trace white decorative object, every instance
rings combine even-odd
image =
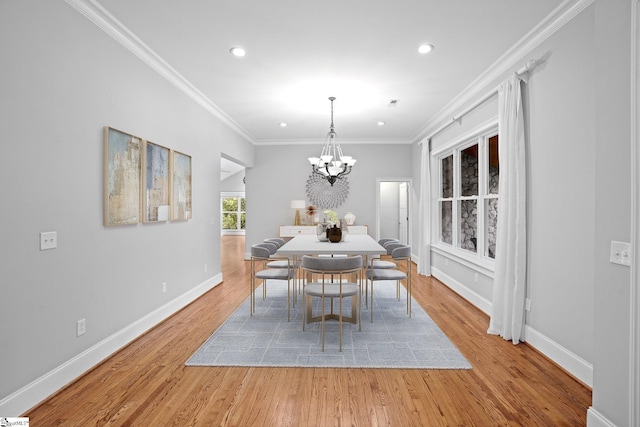
[[[355,216],[352,212],[348,212],[344,217],[345,220],[348,226],[354,225],[356,217]]]

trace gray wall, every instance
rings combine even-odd
[[[245,171],[243,170],[232,175],[221,181],[220,190],[224,192],[244,192],[246,187],[242,179],[245,177]]]
[[[589,426],[600,426],[603,418],[618,426],[628,426],[629,394],[629,303],[630,269],[609,263],[609,248],[612,240],[630,242],[630,198],[631,190],[629,117],[630,89],[630,2],[597,1],[520,61],[543,59],[543,63],[532,73],[524,91],[529,161],[528,234],[529,238],[528,293],[533,308],[526,318],[528,332],[552,341],[553,346],[592,367],[593,403],[589,416]],[[432,262],[441,279],[454,287],[463,284],[463,292],[475,296],[480,303],[491,303],[492,277],[480,277],[479,283],[473,283],[473,269],[439,253],[432,253]],[[497,102],[493,98],[433,140],[434,149],[442,147],[497,113]],[[414,166],[420,150],[414,146]],[[496,81],[486,87],[488,91],[500,82]],[[414,171],[414,181],[420,176]]]
[[[526,322],[530,332],[537,332],[566,350],[589,362],[593,360],[594,342],[593,308],[594,304],[595,223],[595,151],[596,141],[593,124],[595,120],[594,65],[579,67],[575,64],[594,64],[594,8],[590,7],[519,62],[523,64],[529,59],[543,58],[544,62],[531,73],[528,84],[523,86],[527,121],[528,189],[528,285],[527,296],[531,301],[531,312],[527,313]],[[470,291],[491,302],[493,281],[480,278],[476,284],[469,268],[456,262],[453,258],[434,253],[433,264],[437,274],[444,273],[444,281],[452,278],[468,287]],[[454,125],[433,139],[433,151],[446,146],[478,125],[497,115],[497,95],[464,118],[461,125]],[[498,85],[499,79],[487,87],[487,92]],[[433,164],[433,174],[437,173],[437,164]],[[434,238],[438,237],[438,230],[434,229]],[[433,195],[439,194],[434,187]]]
[[[296,199],[304,199],[310,204],[306,194],[306,183],[312,169],[306,158],[318,155],[322,148],[323,142],[312,145],[280,145],[256,146],[256,166],[246,169],[247,224],[250,224],[246,233],[247,249],[252,244],[257,243],[268,237],[278,236],[280,225],[292,225],[294,220],[294,212],[290,207],[290,201]],[[352,156],[358,160],[349,176],[349,194],[344,204],[335,209],[341,218],[349,211],[356,215],[356,225],[368,225],[370,235],[375,237],[376,215],[376,178],[387,178],[410,177],[411,173],[407,166],[411,161],[411,145],[353,144],[341,143],[344,153]]]
[[[219,199],[221,146],[225,144],[225,152],[252,164],[254,147],[217,120],[63,1],[0,1],[0,45],[2,88],[0,111],[2,205],[0,227],[0,299],[2,306],[0,368],[0,400],[25,386],[200,285],[220,275]],[[111,126],[193,156],[193,220],[180,222],[113,227],[103,227],[103,126]],[[39,252],[39,232],[58,231],[58,249]],[[86,317],[87,334],[76,338],[76,321]],[[161,282],[167,282],[167,294],[161,294]]]
[[[0,355],[0,401],[184,294],[220,274],[219,205],[221,152],[247,165],[248,245],[277,234],[279,225],[293,222],[289,200],[306,198],[305,185],[310,169],[305,157],[318,154],[322,144],[302,146],[251,146],[64,2],[30,1],[0,1],[0,47],[3,87],[0,99],[0,133],[3,139],[0,172],[3,199],[0,234],[0,298],[3,308],[0,337],[6,348]],[[532,75],[525,93],[529,124],[529,291],[533,306],[526,325],[593,365],[593,409],[619,426],[627,426],[629,361],[629,268],[608,263],[610,240],[630,241],[629,55],[630,49],[630,2],[599,0],[521,61],[544,58],[544,62]],[[102,128],[107,124],[193,156],[193,221],[106,228],[102,225]],[[376,178],[413,177],[413,242],[418,237],[419,146],[343,144],[344,151],[359,159],[349,179],[350,195],[338,213],[355,212],[358,224],[368,224],[374,231]],[[472,269],[436,253],[431,257],[435,267],[485,300],[491,298],[491,279],[482,275],[476,284]],[[493,99],[433,140],[436,148],[497,113]],[[59,249],[38,251],[39,232],[58,231]],[[75,337],[75,321],[87,318],[87,334]],[[168,293],[159,292],[162,281],[168,282]]]
[[[593,407],[611,421],[620,426],[628,426],[629,388],[628,381],[629,377],[630,273],[629,268],[609,263],[609,249],[611,240],[630,242],[631,187],[630,114],[630,42],[631,2],[598,0],[595,6],[595,91],[596,99],[594,127],[597,142],[594,146],[594,193],[595,197],[594,206],[596,225],[595,232],[594,263],[591,269],[594,275],[594,309],[595,341],[592,359],[594,367]]]

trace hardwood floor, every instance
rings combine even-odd
[[[249,295],[249,264],[243,260],[244,236],[224,236],[223,241],[223,283],[141,337],[76,381],[25,414],[33,426],[84,426],[101,425],[164,426],[382,426],[585,426],[587,408],[591,403],[591,391],[526,344],[514,345],[498,337],[487,335],[488,317],[436,280],[414,274],[413,296],[450,338],[474,367],[470,370],[368,369],[187,367],[183,364],[195,351]]]

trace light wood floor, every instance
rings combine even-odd
[[[436,280],[414,274],[413,296],[444,331],[474,367],[470,370],[359,369],[185,367],[184,363],[195,351],[249,295],[249,265],[243,258],[245,237],[227,236],[223,238],[223,283],[128,346],[58,393],[26,413],[32,426],[101,426],[105,425],[160,426],[500,426],[585,426],[586,412],[591,402],[591,391],[526,344],[514,345],[498,337],[487,335],[488,317]]]

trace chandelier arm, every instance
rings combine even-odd
[[[333,97],[329,97],[331,104],[331,119],[329,132],[327,134],[326,143],[322,150],[320,158],[316,164],[314,158],[309,158],[312,165],[312,171],[328,181],[333,186],[336,181],[351,172],[352,166],[356,161],[349,156],[344,156],[340,145],[336,144],[336,139],[337,135],[335,131],[334,120],[334,114],[333,101],[337,98]]]

